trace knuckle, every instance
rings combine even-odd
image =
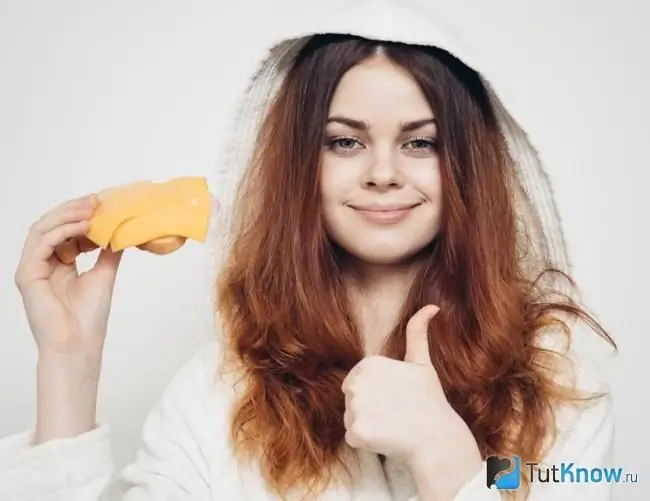
[[[351,398],[348,404],[349,409],[351,413],[355,416],[357,416],[362,415],[363,407],[363,403],[361,399],[357,397],[353,398]]]
[[[356,419],[357,418],[364,415],[364,409],[366,406],[364,398],[357,395],[350,395],[346,400],[345,406],[350,415]]]
[[[372,438],[372,429],[368,424],[367,420],[357,418],[352,421],[349,431],[359,442],[364,443],[369,442]]]
[[[35,222],[35,226],[39,227],[48,220],[53,211],[49,211],[42,214],[41,215]]]
[[[21,289],[23,284],[23,277],[22,270],[18,270],[14,275],[14,282],[15,286],[19,289]]]
[[[364,442],[360,436],[352,429],[348,429],[345,434],[345,440],[347,444],[351,447],[355,448],[359,448],[363,446]]]
[[[356,393],[358,386],[358,384],[356,378],[352,378],[347,381],[345,385],[344,392],[351,397]]]
[[[20,292],[24,289],[28,282],[28,276],[23,264],[21,264],[17,269],[14,274],[14,284]]]
[[[346,405],[344,409],[343,417],[344,417],[346,423],[350,423],[352,419],[352,413],[350,408]]]
[[[50,213],[45,213],[32,223],[30,227],[30,233],[35,234],[43,234],[43,228],[47,225],[48,217]]]
[[[59,234],[59,230],[54,230],[52,231],[47,233],[41,236],[40,239],[41,243],[53,247],[57,242],[57,238]]]

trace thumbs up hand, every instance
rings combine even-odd
[[[439,310],[437,306],[427,305],[413,315],[406,328],[406,353],[404,361],[395,360],[380,356],[366,357],[353,368],[343,382],[342,389],[345,395],[345,407],[344,422],[346,430],[345,440],[351,447],[364,449],[374,453],[401,458],[410,467],[417,481],[420,477],[426,485],[418,486],[419,490],[436,491],[430,484],[432,476],[443,481],[446,489],[454,484],[453,479],[458,476],[458,488],[481,468],[482,459],[475,440],[465,423],[448,402],[430,356],[428,326]]]

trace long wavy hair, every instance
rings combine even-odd
[[[341,458],[345,446],[343,378],[364,355],[362,341],[349,304],[336,247],[325,232],[319,197],[319,163],[324,144],[327,113],[335,88],[346,71],[377,53],[378,46],[391,61],[411,72],[437,117],[440,167],[443,184],[443,221],[439,233],[428,249],[425,262],[404,302],[400,317],[385,345],[384,355],[398,359],[405,357],[405,323],[420,307],[433,302],[441,307],[429,329],[436,334],[429,351],[449,401],[471,429],[483,456],[519,454],[523,461],[540,461],[548,436],[555,436],[554,406],[584,397],[556,380],[560,355],[539,346],[539,337],[551,327],[570,336],[564,317],[581,318],[614,345],[614,341],[579,304],[549,288],[552,281],[526,278],[521,256],[513,191],[514,169],[479,75],[446,52],[435,48],[376,42],[353,36],[321,35],[311,38],[298,55],[264,120],[253,159],[238,193],[234,242],[217,283],[217,308],[222,319],[229,357],[241,375],[241,385],[231,422],[231,439],[238,458],[259,459],[263,478],[276,493],[284,495],[300,484],[313,493],[325,487],[337,472],[350,470]],[[560,273],[548,268],[543,275]]]

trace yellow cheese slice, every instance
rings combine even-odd
[[[126,248],[140,245],[160,237],[169,236],[182,236],[203,243],[207,234],[210,212],[210,202],[209,197],[195,197],[174,204],[156,208],[137,217],[128,220],[118,227],[110,241],[111,250],[118,251]]]
[[[106,189],[99,193],[100,204],[91,220],[87,238],[103,248],[110,246],[113,250],[119,250],[144,243],[162,236],[182,236],[203,242],[206,234],[210,215],[210,199],[206,179],[202,177],[179,177],[163,183],[143,181]]]

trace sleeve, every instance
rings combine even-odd
[[[143,427],[142,442],[135,461],[115,477],[109,426],[101,425],[91,431],[76,437],[52,440],[32,447],[33,430],[0,439],[0,501],[150,501],[166,499],[178,501],[209,501],[210,497],[208,466],[202,449],[203,437],[207,432],[206,399],[215,397],[209,393],[209,383],[216,379],[211,370],[216,343],[211,343],[197,352],[178,372],[146,419]]]

